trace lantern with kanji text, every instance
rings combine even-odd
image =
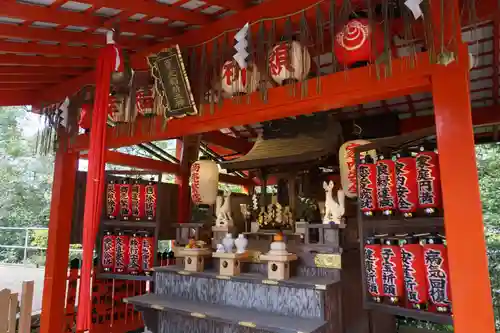
[[[269,55],[269,70],[271,78],[277,83],[281,85],[287,84],[304,80],[309,73],[311,66],[311,58],[308,49],[297,41],[290,41],[288,42],[282,42],[274,46]]]
[[[115,248],[116,236],[109,231],[105,231],[102,239],[101,254],[101,265],[104,271],[109,272],[113,270],[115,262]]]
[[[142,220],[145,215],[145,185],[140,183],[138,179],[133,181],[131,185],[131,215],[134,221],[138,221]]]
[[[120,215],[123,220],[129,220],[132,215],[132,200],[131,187],[130,180],[128,179],[124,179],[119,186],[119,199]]]
[[[423,240],[423,252],[427,281],[429,300],[431,304],[430,309],[432,311],[443,313],[451,313],[451,293],[448,262],[447,249],[442,238],[438,236],[431,236]]]
[[[114,273],[123,273],[127,271],[128,265],[128,259],[129,250],[128,252],[129,240],[129,236],[125,235],[125,232],[119,231],[115,239],[115,258]]]
[[[338,62],[343,65],[349,68],[359,67],[375,61],[384,51],[385,46],[384,41],[384,32],[380,24],[374,23],[371,27],[368,18],[352,18],[336,33],[334,45],[334,52]]]
[[[145,272],[146,274],[150,274],[150,270],[153,269],[155,252],[154,239],[149,233],[145,233],[141,239],[141,271]]]
[[[412,308],[417,309],[427,309],[428,298],[426,272],[425,268],[423,248],[418,237],[408,236],[403,241],[401,249],[406,297],[407,301]]]
[[[109,219],[115,219],[119,216],[120,208],[119,200],[120,192],[120,185],[115,182],[114,180],[110,180],[107,184],[106,189],[106,214]]]
[[[382,302],[384,294],[383,292],[382,275],[382,265],[381,248],[380,239],[374,238],[367,238],[364,249],[364,262],[366,281],[366,285],[368,292],[371,296],[374,301],[378,303]]]
[[[214,162],[203,157],[191,165],[191,197],[194,204],[201,205],[210,205],[215,204],[218,192],[219,172],[218,165]]]
[[[376,166],[372,158],[369,155],[362,158],[357,170],[358,193],[359,201],[360,208],[364,215],[369,216],[373,216],[374,212],[378,210],[377,192],[376,183]]]
[[[382,276],[383,292],[384,296],[388,298],[392,304],[399,304],[404,296],[404,282],[402,261],[401,252],[398,239],[385,239],[381,247],[382,269]]]
[[[235,96],[249,94],[255,92],[258,87],[260,79],[260,74],[257,67],[252,63],[248,63],[247,68],[240,68],[236,61],[232,60],[233,61],[226,61],[222,67],[221,84],[222,91],[231,96]]]
[[[403,152],[397,155],[396,165],[396,181],[397,203],[398,210],[406,217],[412,217],[417,210],[418,206],[418,188],[417,183],[416,160],[409,152]]]
[[[441,194],[441,188],[439,164],[439,158],[437,153],[431,150],[426,150],[425,147],[421,147],[420,151],[416,156],[417,186],[418,184],[418,202],[419,208],[423,208],[426,214],[432,214],[441,208],[442,201]]]
[[[144,209],[146,219],[150,221],[154,220],[156,216],[157,200],[157,186],[158,186],[152,179],[146,184],[145,188]]]
[[[396,180],[395,165],[394,161],[381,155],[378,160],[376,164],[376,171],[377,193],[378,207],[384,215],[392,215],[397,206]]]
[[[128,273],[133,274],[138,274],[141,270],[142,245],[141,241],[142,241],[141,237],[137,233],[133,233],[129,238],[128,255]]]
[[[345,142],[339,149],[339,162],[341,181],[342,188],[348,198],[355,198],[357,195],[356,161],[355,158],[355,148],[359,146],[365,145],[370,143],[370,141],[359,139]],[[359,155],[362,156],[368,154],[373,157],[377,156],[375,150],[371,150],[368,152],[364,152]]]

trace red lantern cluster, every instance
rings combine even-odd
[[[101,252],[101,266],[103,271],[124,274],[149,274],[154,265],[154,256],[156,245],[155,239],[147,232],[135,232],[128,234],[121,231],[113,232],[109,231],[105,231],[102,241]]]
[[[136,179],[131,185],[130,180],[126,179],[118,183],[113,180],[109,181],[106,187],[106,214],[108,219],[115,219],[141,221],[147,220],[152,221],[156,219],[157,189],[157,184],[151,180],[146,184]]]
[[[364,261],[367,290],[372,300],[379,303],[384,302],[395,305],[404,306],[410,308],[445,313],[451,313],[451,299],[449,279],[449,273],[446,248],[442,238],[432,236],[421,239],[411,236],[403,239],[391,238],[383,240],[375,237],[367,239],[364,248]]]
[[[413,217],[419,210],[427,215],[431,215],[442,208],[442,204],[438,154],[433,151],[422,151],[412,157],[410,153],[400,154],[396,160],[380,158],[375,164],[368,155],[358,166],[358,196],[361,210],[364,215],[372,216],[379,212],[385,215],[401,214],[405,217]]]

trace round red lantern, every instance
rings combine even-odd
[[[407,152],[403,152],[397,155],[396,166],[396,187],[398,199],[398,210],[406,217],[412,217],[417,210],[418,206],[418,192],[416,164],[415,158],[411,156],[411,154]]]
[[[376,178],[377,186],[377,190],[378,208],[382,211],[384,215],[392,215],[397,207],[396,178],[395,166],[395,162],[390,159],[386,159],[382,154],[376,164],[376,168],[377,174]]]
[[[227,61],[223,64],[221,79],[221,89],[227,94],[231,96],[243,95],[252,93],[257,90],[260,78],[260,74],[256,66],[251,63],[248,64],[247,68],[240,68],[236,61]]]
[[[376,172],[377,174],[376,166],[371,156],[367,155],[361,159],[361,164],[359,164],[357,169],[358,175],[357,179],[358,183],[358,195],[360,204],[360,208],[364,215],[369,216],[373,216],[374,212],[378,210],[377,190],[376,183]]]
[[[192,164],[191,171],[191,195],[193,203],[200,205],[210,205],[215,203],[217,198],[219,177],[219,171],[218,166],[215,162],[201,157],[203,158]]]
[[[376,23],[371,27],[367,18],[355,18],[348,21],[336,34],[334,45],[334,52],[338,62],[343,65],[351,68],[365,65],[376,60],[376,58],[384,52],[384,32],[381,26]]]
[[[440,175],[439,164],[439,158],[437,153],[431,150],[426,150],[425,147],[421,147],[421,151],[416,156],[416,162],[419,208],[424,209],[426,214],[434,214],[436,210],[440,209],[442,204]]]
[[[381,263],[382,263],[380,239],[374,238],[367,238],[364,249],[364,259],[366,279],[366,285],[368,292],[371,296],[374,301],[378,303],[382,302],[384,294],[383,290],[382,273],[382,268]]]

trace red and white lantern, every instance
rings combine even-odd
[[[377,192],[376,183],[376,166],[370,156],[365,156],[358,167],[357,173],[358,175],[358,192],[360,207],[361,211],[367,216],[373,216],[374,212],[378,210]]]
[[[119,186],[119,191],[120,215],[123,220],[129,220],[132,215],[132,204],[131,185],[129,181],[130,180],[123,180],[121,184]]]
[[[301,81],[305,79],[309,73],[311,66],[311,58],[307,48],[296,41],[289,42],[283,42],[274,46],[269,55],[269,69],[272,79],[276,82],[281,85],[293,82]]]
[[[156,218],[157,198],[157,184],[152,180],[151,179],[145,187],[144,211],[145,216],[147,220],[151,221],[155,219]]]
[[[128,256],[128,273],[133,274],[138,274],[141,270],[142,247],[142,238],[135,233],[129,237]]]
[[[135,180],[131,186],[131,213],[133,220],[138,221],[142,220],[145,216],[145,185],[140,184],[139,180]]]
[[[118,232],[118,234],[115,239],[115,259],[114,272],[119,273],[123,273],[127,271],[128,265],[128,259],[129,252],[128,248],[129,244],[129,237],[122,232]]]
[[[155,249],[154,242],[154,238],[152,237],[147,233],[141,238],[141,271],[143,271],[147,273],[149,271],[153,268],[154,263]]]
[[[367,18],[356,18],[348,21],[342,29],[336,33],[334,45],[334,52],[339,63],[347,67],[353,67],[359,64],[364,64],[375,61],[378,56],[384,52],[384,32],[381,26],[375,23],[372,29]]]
[[[382,211],[384,215],[392,215],[397,206],[396,179],[395,166],[395,162],[390,159],[383,158],[385,157],[381,155],[376,164],[377,175],[376,179],[377,185],[377,192],[378,208]]]
[[[424,240],[423,253],[426,272],[428,291],[429,300],[432,304],[430,310],[438,312],[447,313],[451,312],[451,293],[448,262],[447,251],[442,239],[437,237],[431,237]]]
[[[218,191],[219,171],[218,165],[213,161],[206,159],[201,159],[192,164],[191,169],[191,195],[193,203],[197,204],[210,205],[214,204],[216,201]]]
[[[109,219],[117,219],[120,209],[119,201],[120,189],[120,185],[112,180],[107,183],[106,189],[106,214]]]
[[[382,279],[384,296],[388,297],[391,303],[395,304],[399,304],[404,295],[404,282],[401,251],[397,239],[389,239],[384,241],[384,243],[381,248],[382,268]]]
[[[258,87],[260,79],[260,74],[256,66],[250,62],[246,68],[240,68],[236,61],[232,60],[233,61],[226,61],[223,66],[222,71],[222,76],[221,87],[224,92],[231,96],[249,94],[255,92]]]
[[[116,236],[114,236],[110,231],[105,231],[102,241],[101,258],[101,264],[104,271],[108,272],[112,271],[114,267],[115,249],[115,240]]]
[[[136,93],[136,106],[137,112],[141,115],[146,117],[155,115],[155,108],[154,93],[152,88],[139,88]]]
[[[401,248],[406,296],[406,298],[410,306],[415,309],[426,309],[428,300],[427,285],[426,273],[424,261],[424,254],[423,249],[419,242],[419,239],[415,237],[409,237],[404,240],[404,244]]]
[[[347,141],[341,146],[339,150],[339,161],[341,181],[342,188],[347,197],[351,198],[355,198],[357,195],[356,161],[355,158],[355,148],[359,146],[365,145],[371,143],[370,141],[358,139],[359,140]],[[374,158],[376,154],[375,150],[371,150],[371,151],[360,154],[362,156],[368,154]]]
[[[412,217],[414,213],[416,213],[418,206],[418,190],[417,181],[416,160],[409,154],[399,154],[396,163],[396,186],[398,210],[406,217]]]
[[[364,249],[364,262],[366,278],[367,289],[373,300],[379,304],[382,300],[384,295],[383,291],[382,276],[382,266],[381,248],[380,239],[370,238],[365,241],[366,243]]]
[[[418,184],[418,200],[419,208],[423,208],[427,214],[431,214],[441,207],[442,202],[441,193],[441,186],[438,154],[433,151],[425,151],[423,147],[420,152],[416,156],[417,186]]]

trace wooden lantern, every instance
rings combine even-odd
[[[311,58],[307,48],[296,41],[289,42],[282,42],[273,47],[269,56],[269,69],[272,79],[276,82],[281,85],[304,80],[309,73],[311,66]]]
[[[260,78],[260,74],[256,66],[250,62],[246,68],[240,68],[236,61],[232,60],[233,61],[226,61],[222,68],[221,83],[221,87],[224,92],[230,96],[234,96],[248,94],[255,92],[257,90]]]
[[[206,159],[201,159],[195,162],[191,167],[191,195],[193,203],[198,204],[211,205],[215,203],[217,198],[219,177],[219,172],[218,165],[213,161]]]

